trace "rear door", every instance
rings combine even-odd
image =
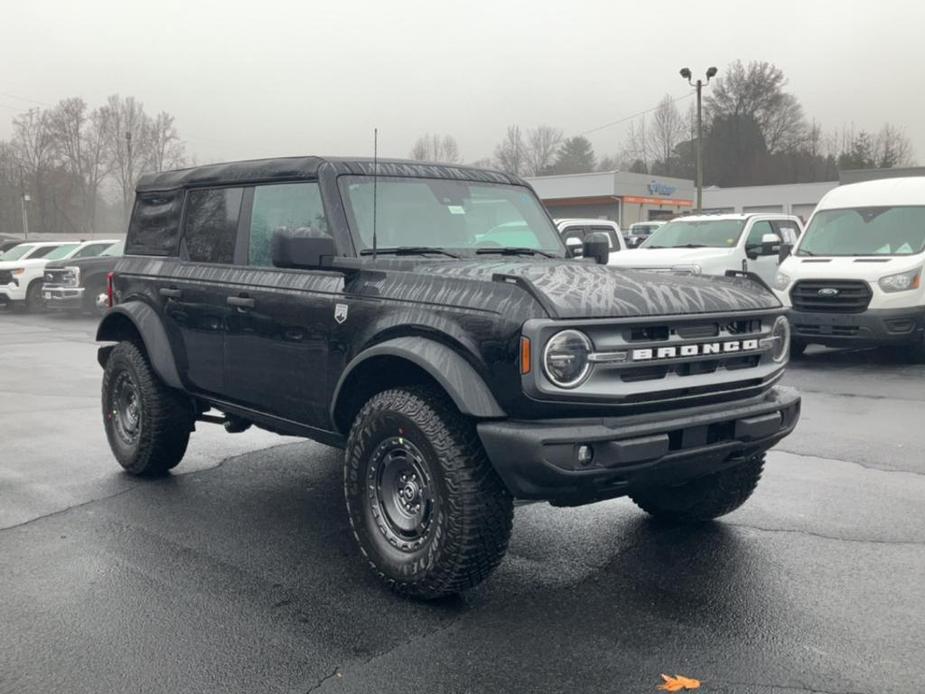
[[[225,300],[236,291],[237,270],[234,265],[238,231],[244,188],[238,187],[193,189],[187,192],[181,226],[179,261],[158,284],[158,296],[174,350],[181,379],[190,390],[221,397],[227,392],[224,377],[224,346],[226,323],[231,308]]]
[[[285,270],[273,267],[270,248],[272,234],[279,228],[309,228],[329,233],[327,218],[317,181],[301,182],[261,185],[249,190],[245,202],[245,246],[242,264],[246,266],[246,284],[230,297],[247,299],[233,308],[227,322],[225,362],[225,380],[231,402],[289,420],[323,429],[329,428],[328,398],[331,387],[328,364],[330,332],[335,323],[335,307],[343,289],[342,273],[317,270]]]

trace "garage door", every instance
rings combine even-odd
[[[804,224],[808,221],[812,213],[816,206],[816,204],[794,204],[792,207],[792,214],[801,218]]]

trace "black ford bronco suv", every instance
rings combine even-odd
[[[162,475],[181,462],[196,421],[221,423],[233,433],[253,425],[282,434],[301,436],[345,449],[344,483],[347,511],[358,544],[375,573],[400,593],[428,599],[457,592],[481,582],[502,560],[511,534],[514,499],[577,505],[628,495],[648,513],[680,521],[704,521],[730,512],[750,497],[761,475],[765,451],[793,430],[799,416],[799,394],[778,384],[788,357],[789,325],[773,292],[749,277],[682,276],[608,268],[606,239],[586,238],[582,258],[569,258],[555,226],[531,188],[515,176],[472,168],[403,162],[300,157],[213,165],[145,176],[139,184],[125,250],[109,281],[111,309],[98,328],[103,369],[102,405],[106,432],[117,461],[133,475]]]

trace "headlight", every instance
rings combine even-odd
[[[19,276],[24,274],[26,270],[24,269],[26,268],[14,268],[11,272],[13,276]]]
[[[774,362],[780,363],[785,362],[788,356],[791,334],[790,324],[787,318],[783,316],[779,316],[774,323],[770,336],[762,340],[762,343],[769,344],[771,356]]]
[[[69,284],[76,287],[80,285],[80,268],[77,266],[68,266],[64,269],[70,273]]]
[[[889,293],[920,288],[921,267],[914,270],[882,277],[879,281],[879,285],[882,290]]]
[[[589,354],[592,350],[592,343],[586,335],[576,330],[564,330],[554,335],[548,342],[545,348],[543,358],[544,371],[549,380],[557,386],[563,388],[574,388],[585,380],[590,370]]]
[[[683,264],[677,265],[671,267],[672,272],[680,273],[693,274],[701,274],[702,270],[701,266],[697,264]]]
[[[779,291],[784,291],[790,284],[791,280],[790,276],[785,273],[781,272],[777,272],[777,273],[772,284],[773,288]]]

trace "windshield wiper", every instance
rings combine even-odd
[[[536,249],[524,247],[484,247],[476,250],[476,254],[488,254],[511,255],[540,255],[549,258],[553,258],[558,257],[551,253]]]
[[[702,248],[708,246],[705,244],[699,244],[690,243],[686,244],[682,244],[672,247],[677,248]]]
[[[458,259],[460,257],[455,254],[438,247],[414,246],[398,246],[400,247],[378,248],[374,251],[372,248],[361,249],[360,256],[366,256],[375,254],[388,255],[414,255],[439,254]]]

